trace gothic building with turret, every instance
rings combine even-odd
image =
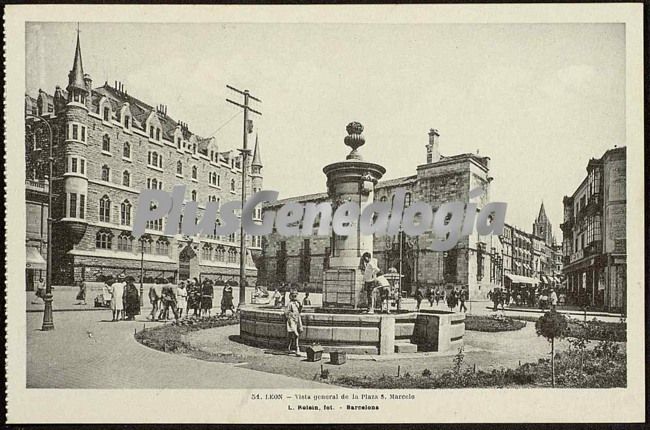
[[[393,236],[375,235],[373,257],[377,259],[380,269],[386,272],[390,268],[401,269],[403,276],[403,289],[413,295],[417,287],[439,286],[445,288],[468,287],[472,300],[486,299],[488,292],[502,281],[502,270],[500,241],[497,236],[479,236],[475,231],[469,236],[462,237],[457,246],[447,252],[438,252],[431,250],[433,235],[430,231],[415,238],[404,234]],[[407,192],[404,206],[409,206],[412,201],[422,201],[429,204],[435,210],[443,203],[455,201],[470,202],[469,191],[480,187],[483,191],[481,196],[471,200],[480,210],[489,200],[489,186],[492,179],[489,174],[489,157],[466,153],[448,156],[441,155],[439,149],[439,132],[431,128],[426,146],[426,162],[416,167],[414,175],[381,181],[375,186],[374,201],[390,201],[396,188],[404,188]],[[330,236],[286,237],[275,233],[264,238],[260,268],[260,281],[266,285],[272,286],[285,282],[293,282],[313,291],[320,291],[324,269],[328,268],[332,245]],[[289,202],[327,202],[326,179],[323,175],[322,193],[300,196],[282,200],[266,205],[264,210],[277,211],[279,207]]]
[[[131,95],[120,82],[94,87],[91,77],[83,68],[81,45],[78,35],[76,49],[66,88],[56,87],[53,96],[40,89],[37,97],[25,96],[27,124],[33,124],[35,116],[43,117],[52,126],[54,166],[53,181],[54,198],[51,210],[53,218],[53,282],[57,285],[69,285],[82,280],[93,281],[120,274],[127,274],[139,279],[142,265],[145,283],[161,278],[183,279],[194,276],[227,279],[239,279],[239,232],[225,237],[214,234],[203,237],[163,234],[166,218],[148,222],[145,235],[138,240],[131,235],[139,192],[145,188],[171,191],[173,185],[182,184],[186,186],[185,201],[197,201],[199,220],[208,201],[223,202],[240,199],[242,185],[249,194],[261,189],[263,184],[262,166],[259,143],[256,139],[253,156],[245,159],[236,150],[224,150],[214,137],[202,137],[191,131],[188,123],[170,118],[164,105],[153,106]],[[26,172],[28,180],[43,180],[47,175],[48,143],[41,140],[30,142],[26,139]],[[254,261],[261,252],[261,237],[246,237],[249,253],[247,260],[247,274],[254,283],[257,273]],[[243,186],[241,172],[243,162],[249,163],[249,172]]]

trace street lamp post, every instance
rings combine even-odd
[[[144,240],[142,236],[140,238],[141,251],[140,270],[140,306],[144,305],[143,304],[143,287],[144,265]]]
[[[31,114],[27,114],[27,116],[41,120],[48,127],[48,142],[49,150],[48,163],[49,167],[48,184],[48,212],[47,225],[48,229],[47,236],[47,247],[46,290],[44,299],[44,313],[42,327],[43,331],[53,330],[54,326],[52,308],[53,297],[52,292],[52,225],[53,221],[52,216],[53,186],[53,133],[51,125],[42,116]]]

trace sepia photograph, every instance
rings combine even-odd
[[[535,9],[508,7],[522,19],[494,7],[490,20],[471,19],[471,7],[459,5],[445,18],[436,15],[441,6],[232,7],[87,6],[7,9],[6,67],[11,66],[4,108],[11,127],[7,134],[7,244],[17,255],[6,262],[11,284],[7,285],[9,414],[17,422],[453,422],[462,414],[464,422],[644,420],[644,287],[643,222],[643,160],[641,7],[593,5],[593,14],[566,20],[559,5],[531,5],[548,13],[535,20]],[[41,411],[28,410],[31,399],[59,398]],[[86,406],[62,416],[63,399]],[[467,411],[468,398],[486,403]],[[496,402],[512,411],[494,411]]]

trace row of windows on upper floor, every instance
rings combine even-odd
[[[117,251],[134,252],[134,243],[138,243],[137,251],[144,254],[150,254],[164,256],[169,256],[170,246],[169,240],[165,237],[161,237],[156,240],[150,237],[142,238],[137,240],[128,232],[122,232],[117,237]],[[201,249],[201,259],[209,261],[215,261],[233,263],[237,263],[239,258],[239,252],[237,248],[233,246],[214,245],[206,243]],[[97,249],[101,249],[112,250],[114,245],[114,234],[111,230],[105,229],[101,229],[96,233],[95,240],[95,245]],[[258,241],[261,246],[261,238],[257,237]]]
[[[66,173],[77,173],[86,176],[86,161],[83,157],[75,156],[68,156],[66,163]],[[106,164],[101,167],[100,180],[107,182],[112,182],[112,169]],[[162,182],[154,178],[147,178],[147,188],[152,189],[162,189]],[[131,187],[131,174],[129,170],[123,170],[121,184],[128,187]],[[213,172],[209,172],[209,183],[220,188],[220,175]],[[149,157],[151,163],[161,163],[161,157],[154,153],[153,156],[150,152]],[[236,194],[237,188],[237,184],[234,178],[230,182],[230,191]],[[177,175],[182,176],[183,168],[182,162],[178,161],[177,166]],[[196,166],[192,166],[192,179],[198,179],[198,172]],[[129,148],[125,146],[124,156],[127,157]]]
[[[66,128],[66,140],[73,140],[87,143],[88,134],[86,125],[80,123],[70,122]],[[148,165],[160,168],[162,168],[162,155],[154,151],[149,151]],[[104,134],[102,138],[102,151],[106,153],[111,153],[111,140],[109,134]],[[131,144],[125,141],[122,146],[122,157],[129,159],[131,158]],[[241,169],[241,157],[227,159],[231,168]],[[210,160],[214,162],[218,162],[218,152],[210,150]],[[181,149],[181,139],[178,137],[177,144],[178,148]],[[215,180],[214,184],[217,185],[221,178]]]
[[[86,196],[81,193],[67,193],[66,217],[71,218],[85,219],[86,215]],[[104,195],[99,201],[99,222],[111,223],[112,201],[108,195]],[[130,201],[126,199],[120,203],[119,210],[119,224],[125,226],[132,226],[132,211],[133,207]],[[147,222],[147,229],[163,231],[163,220],[159,219]],[[213,231],[212,238],[221,238],[222,236],[216,234],[216,227],[222,224],[218,219],[215,224],[215,230]],[[256,209],[254,215],[254,219],[260,219],[261,215],[261,209]],[[237,235],[234,233],[228,237],[230,241],[234,242]],[[179,231],[181,230],[182,216],[179,222]]]

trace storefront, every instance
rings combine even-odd
[[[45,282],[46,272],[46,262],[36,247],[28,246],[26,249],[26,291],[35,291],[35,284],[40,278]]]

